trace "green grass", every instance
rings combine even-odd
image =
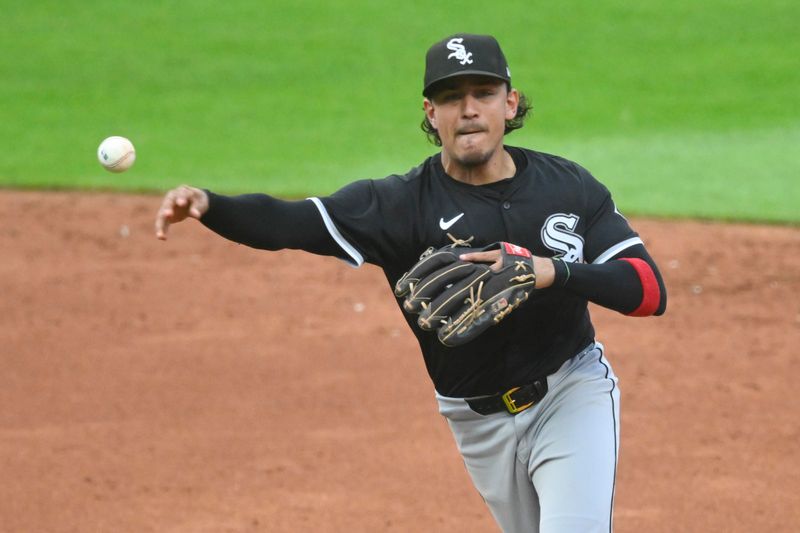
[[[618,204],[627,214],[672,217],[690,216],[713,219],[770,222],[800,222],[800,157],[788,153],[800,145],[800,127],[758,130],[717,132],[672,132],[557,141],[542,139],[538,146],[545,151],[555,151],[581,162],[612,190]]]
[[[634,214],[800,223],[800,178],[799,40],[795,37],[800,5],[795,1],[678,0],[529,2],[424,2],[338,1],[258,2],[254,0],[105,2],[90,0],[15,2],[0,0],[5,25],[0,37],[0,186],[160,190],[184,182],[225,192],[263,191],[286,197],[325,194],[354,179],[404,172],[434,150],[420,133],[422,60],[430,42],[456,31],[493,33],[500,39],[510,62],[515,84],[529,95],[536,106],[533,120],[508,141],[563,155],[581,162],[610,187],[622,209]],[[137,163],[130,172],[114,176],[101,169],[94,158],[97,144],[108,135],[127,135],[137,146]]]

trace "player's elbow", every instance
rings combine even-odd
[[[639,315],[637,316],[659,316],[663,315],[666,311],[667,303],[667,297],[666,290],[660,279],[657,288],[657,295],[651,295],[651,298],[655,303],[651,306],[655,308],[651,313],[647,314]]]
[[[666,310],[667,302],[667,298],[666,289],[660,276],[649,263],[641,259],[635,258],[625,258],[624,260],[634,267],[641,287],[641,299],[635,309],[626,313],[627,315],[636,317],[657,316],[663,315]]]

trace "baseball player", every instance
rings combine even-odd
[[[472,247],[457,259],[463,263],[488,265],[497,272],[511,255],[524,257],[535,273],[531,297],[504,310],[503,319],[467,343],[449,347],[432,331],[421,328],[415,314],[403,313],[419,343],[442,416],[446,417],[470,476],[503,532],[611,532],[616,469],[619,449],[619,387],[603,346],[597,341],[587,308],[588,301],[631,316],[661,315],[666,309],[666,291],[657,267],[638,235],[615,206],[609,191],[584,168],[564,158],[504,144],[504,135],[521,126],[530,108],[524,96],[513,87],[507,61],[497,41],[489,35],[456,34],[433,44],[427,52],[423,88],[424,130],[441,150],[407,173],[351,183],[330,196],[288,202],[261,193],[231,197],[184,185],[168,192],[156,217],[156,237],[166,239],[169,225],[191,217],[230,240],[264,250],[296,249],[339,258],[357,267],[366,262],[380,266],[393,288],[430,247],[439,248],[455,243]]]

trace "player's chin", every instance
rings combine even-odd
[[[482,165],[486,163],[490,160],[494,150],[484,148],[477,146],[470,146],[465,149],[459,150],[456,152],[454,159],[463,166],[468,167],[473,167]]]

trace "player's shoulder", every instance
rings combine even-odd
[[[412,168],[404,174],[393,174],[384,179],[389,183],[397,184],[398,185],[403,184],[406,186],[412,186],[426,179],[431,174],[433,166],[437,158],[439,158],[441,154],[436,154],[427,158],[420,164]]]
[[[588,170],[576,162],[565,157],[545,152],[522,147],[512,146],[508,146],[507,149],[514,151],[526,158],[530,168],[537,170],[541,173],[552,174],[559,176],[573,176],[576,178],[581,179],[587,176],[592,177]]]
[[[418,165],[412,168],[403,174],[392,174],[383,178],[370,180],[371,184],[377,194],[383,196],[389,196],[398,199],[411,197],[418,198],[423,195],[423,190],[428,182],[432,172],[435,156],[431,156]]]
[[[380,178],[368,178],[356,180],[345,185],[329,197],[332,201],[359,202],[371,202],[378,201],[385,205],[390,205],[408,203],[409,199],[422,197],[421,184],[425,182],[425,177],[429,175],[433,157],[430,157],[417,166],[412,168],[404,174],[393,174]]]
[[[545,184],[555,191],[560,191],[559,194],[578,193],[586,195],[606,194],[607,190],[606,186],[591,173],[587,168],[572,160],[562,156],[524,148],[518,148],[527,159],[527,170],[533,178],[533,182],[541,185]]]

